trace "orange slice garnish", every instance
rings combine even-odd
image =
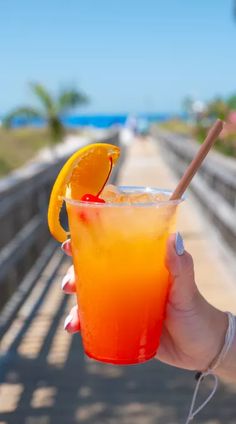
[[[113,167],[120,155],[120,149],[116,146],[103,143],[97,143],[88,145],[75,152],[64,165],[58,175],[51,192],[48,211],[48,221],[49,229],[54,238],[60,242],[66,241],[68,234],[62,226],[60,222],[60,213],[63,203],[63,198],[70,196],[71,199],[80,200],[84,194],[89,193],[93,195],[97,195],[103,187],[111,170],[111,163]]]

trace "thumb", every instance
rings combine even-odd
[[[171,285],[170,293],[169,297],[169,301],[175,309],[182,310],[187,310],[191,309],[193,304],[193,300],[198,291],[195,281],[194,272],[194,266],[192,257],[189,253],[184,250],[183,240],[179,233],[170,236],[168,240],[167,245],[166,265],[170,273]]]

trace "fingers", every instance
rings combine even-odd
[[[62,243],[61,248],[64,253],[69,256],[72,256],[71,245],[71,240],[69,239],[67,240],[66,241]]]
[[[195,281],[194,272],[194,266],[192,257],[189,253],[184,250],[184,246],[182,238],[179,234],[175,235],[171,235],[168,240],[167,247],[166,265],[170,273],[172,284],[169,298],[171,303],[173,303],[176,308],[187,309],[190,305],[195,295],[198,291]]]
[[[69,315],[66,318],[64,324],[64,328],[68,333],[72,334],[77,332],[80,331],[80,325],[78,313],[78,306],[74,306],[71,310]]]
[[[69,315],[66,318],[64,324],[64,329],[71,334],[75,333],[79,331],[80,331],[80,325],[78,311],[78,306],[74,306],[71,310]],[[62,281],[62,290],[67,294],[71,294],[76,292],[76,283],[74,269],[73,265],[71,266],[70,266],[67,272]],[[68,256],[72,256],[71,246],[71,242],[68,238],[61,246],[62,251]]]
[[[75,285],[75,277],[74,268],[72,265],[68,270],[62,281],[62,282],[61,286],[63,291],[67,294],[70,294],[75,293],[76,290]],[[62,243],[61,248],[64,253],[69,256],[73,255],[72,254],[71,249],[71,240],[69,239]]]
[[[186,279],[186,275],[190,279],[194,279],[194,274],[193,261],[192,257],[189,253],[184,250],[183,240],[179,233],[176,235],[171,235],[168,240],[167,245],[167,252],[166,263],[167,267],[173,278],[181,278],[184,276]]]
[[[70,266],[67,272],[62,281],[61,286],[63,291],[67,294],[71,294],[76,292],[76,281],[75,277],[74,268],[73,266]]]

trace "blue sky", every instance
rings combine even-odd
[[[183,97],[190,94],[201,100],[206,100],[218,94],[227,95],[236,91],[236,21],[232,18],[233,0],[115,0],[42,0],[38,2],[31,0],[1,0],[0,16],[0,114],[17,105],[33,101],[26,83],[30,81],[40,81],[55,92],[60,86],[75,85],[87,92],[91,99],[90,105],[80,110],[85,113],[141,112],[178,111]]]

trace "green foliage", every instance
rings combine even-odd
[[[0,159],[0,177],[8,173],[11,169],[9,165],[5,159],[1,158]]]
[[[202,143],[204,140],[207,134],[207,127],[202,124],[203,123],[199,123],[195,125],[193,129],[193,133],[194,137],[196,137],[199,142]]]
[[[47,129],[34,129],[30,127],[23,127],[21,128],[13,129],[9,131],[3,128],[0,128],[0,174],[1,176],[6,174],[10,171],[24,164],[25,162],[33,157],[37,151],[48,145],[50,141],[50,135]]]
[[[33,118],[42,117],[39,112],[35,109],[30,107],[20,107],[15,109],[7,115],[3,121],[3,126],[6,128],[11,128],[13,120],[18,117]]]
[[[236,135],[234,135],[233,138],[231,136],[227,136],[223,139],[217,140],[215,144],[215,148],[221,153],[222,153],[227,156],[235,157],[236,159]]]
[[[192,130],[192,126],[189,123],[178,118],[174,119],[168,120],[159,124],[159,128],[160,127],[169,131],[175,132],[184,135],[188,135],[190,134]]]
[[[0,127],[0,176],[6,175],[9,172],[21,166],[35,156],[35,154],[43,148],[48,146],[51,141],[51,135],[48,128],[34,128],[27,126],[29,127],[14,128],[10,131]],[[70,130],[69,134],[79,134],[79,130]]]
[[[58,113],[63,114],[61,113],[65,113],[69,110],[68,109],[76,107],[79,104],[85,104],[88,102],[88,98],[83,94],[75,91],[73,90],[67,90],[61,92],[58,98]]]
[[[49,115],[53,114],[55,106],[55,105],[54,101],[52,97],[45,87],[42,84],[38,83],[30,83],[30,86],[32,91],[38,100],[41,104],[43,110],[47,112],[47,115]]]
[[[196,118],[193,128],[189,132],[189,134],[193,135],[201,144],[206,136],[209,128],[213,120],[219,118],[227,122],[228,117],[231,111],[236,111],[236,94],[234,94],[225,99],[219,96],[212,100],[206,105],[206,109],[203,114],[199,122]],[[236,157],[236,127],[230,126],[226,126],[227,130],[225,132],[216,142],[214,146],[216,150],[226,155]]]
[[[234,94],[229,97],[225,99],[221,98],[220,96],[214,99],[207,104],[206,112],[204,113],[205,117],[215,118],[219,118],[223,120],[226,120],[228,115],[231,111],[236,110],[236,95]]]
[[[74,89],[63,90],[55,99],[41,83],[31,83],[30,88],[37,99],[40,106],[38,110],[29,106],[20,107],[10,112],[3,120],[3,125],[7,128],[11,128],[15,117],[16,118],[20,117],[27,118],[32,118],[39,117],[46,121],[50,136],[50,142],[55,143],[60,142],[63,138],[65,131],[62,121],[61,115],[66,113],[73,108],[79,105],[86,103],[88,100],[85,95]]]
[[[227,122],[228,117],[231,111],[236,111],[236,94],[234,94],[225,99],[219,96],[208,102],[205,109],[200,116],[196,116],[192,123],[190,123],[180,119],[172,119],[158,125],[159,126],[173,132],[183,135],[192,136],[201,144],[204,140],[211,124],[215,119],[219,118]],[[232,123],[227,125],[224,132],[216,142],[214,148],[225,155],[231,156],[236,158],[236,127]],[[182,105],[186,112],[190,113],[191,109],[191,105],[193,102],[191,98],[187,97],[184,100]],[[194,119],[193,110],[192,115]]]
[[[52,116],[48,118],[48,127],[51,135],[51,139],[53,143],[56,143],[61,141],[63,137],[65,132],[63,124],[57,116]]]
[[[206,114],[205,115],[209,117],[216,118],[216,117],[221,119],[224,120],[226,119],[229,112],[229,107],[227,103],[222,99],[219,97],[217,98],[216,98],[212,101],[208,103],[207,108]]]
[[[236,110],[236,94],[231,96],[230,96],[227,101],[227,104],[230,110]]]

